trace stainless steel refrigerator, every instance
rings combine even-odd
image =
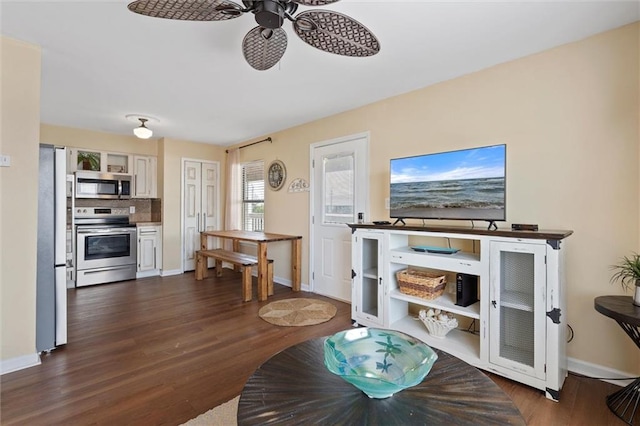
[[[39,161],[38,229],[37,250],[36,311],[36,348],[38,352],[49,351],[60,345],[67,343],[66,231],[66,204],[66,150],[49,145],[40,144]]]

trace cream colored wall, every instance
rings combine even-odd
[[[568,355],[575,359],[636,373],[640,373],[640,356],[636,348],[615,322],[597,313],[592,306],[594,297],[607,294],[623,294],[619,286],[609,285],[610,267],[621,256],[640,249],[639,112],[639,23],[586,39],[331,117],[270,135],[275,142],[261,144],[241,150],[242,160],[264,159],[266,165],[276,158],[285,162],[288,174],[284,190],[266,193],[266,231],[303,235],[303,282],[309,282],[309,193],[286,193],[286,186],[296,177],[309,178],[309,145],[314,143],[370,130],[370,218],[388,219],[383,200],[388,196],[389,158],[501,143],[507,143],[507,222],[500,227],[509,227],[511,223],[537,223],[544,229],[572,229],[576,233],[565,241],[568,309],[564,313],[576,334],[568,349]],[[276,260],[276,276],[289,276],[288,271],[279,268]],[[289,256],[284,249],[275,256]]]
[[[158,139],[152,139],[142,140],[132,135],[130,136],[120,135],[81,129],[50,125],[42,123],[40,129],[41,139],[42,143],[47,143],[61,146],[90,149],[131,154],[150,155],[158,155]]]
[[[163,184],[161,191],[162,196],[163,238],[163,271],[175,271],[182,269],[181,258],[181,178],[182,159],[216,161],[220,162],[220,181],[221,225],[224,225],[224,209],[222,205],[224,201],[224,182],[225,148],[223,147],[165,138],[160,141],[159,149],[161,160],[158,169],[159,179]]]
[[[37,245],[37,223],[40,89],[41,53],[39,47],[5,37],[0,35],[0,70],[1,74],[0,111],[0,154],[11,156],[11,167],[0,167],[0,360],[4,361],[35,354],[36,257]]]

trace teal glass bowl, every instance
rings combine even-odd
[[[369,328],[356,328],[340,332],[326,339],[324,345],[324,362],[329,371],[355,386],[371,398],[381,399],[389,397],[402,390],[419,384],[428,374],[437,358],[437,354],[429,346],[415,338],[397,331]]]

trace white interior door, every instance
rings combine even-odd
[[[368,217],[368,170],[367,166],[368,146],[368,134],[363,134],[332,141],[311,145],[312,173],[311,191],[312,213],[312,227],[311,276],[312,290],[317,293],[340,300],[351,302],[351,233],[347,223],[355,223],[359,212]]]
[[[215,163],[203,163],[201,171],[201,208],[203,221],[202,226],[202,230],[212,230],[219,229],[219,204],[217,199],[218,191],[218,165]]]
[[[195,252],[200,249],[200,231],[218,229],[220,225],[219,198],[219,168],[217,162],[205,162],[189,160],[183,160],[183,245],[184,249],[183,264],[184,271],[190,271],[195,269]]]

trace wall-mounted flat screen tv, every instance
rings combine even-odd
[[[504,221],[506,217],[505,203],[506,183],[506,144],[392,159],[390,163],[390,217],[400,219],[412,218],[423,219],[438,219]]]

